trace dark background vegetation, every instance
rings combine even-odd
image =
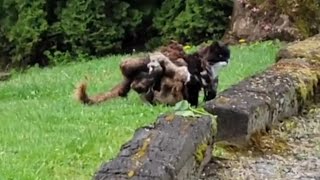
[[[37,64],[42,66],[79,60],[83,57],[82,59],[89,59],[93,57],[98,57],[116,53],[131,52],[133,48],[137,49],[148,50],[158,46],[166,41],[170,39],[178,40],[183,43],[198,43],[207,40],[215,40],[221,38],[228,24],[229,18],[232,12],[233,0],[62,0],[0,0],[0,65],[2,68],[31,66]]]
[[[44,66],[91,59],[111,54],[130,53],[134,49],[138,51],[149,51],[165,43],[171,39],[184,43],[195,45],[205,41],[221,39],[225,41],[232,40],[236,42],[240,39],[245,39],[249,42],[259,40],[277,39],[287,41],[302,39],[320,32],[320,0],[203,0],[32,0],[0,0],[0,70],[16,67],[26,67],[35,65]]]

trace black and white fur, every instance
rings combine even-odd
[[[163,67],[163,76],[168,76],[177,80],[184,82],[185,87],[183,91],[184,99],[186,99],[191,105],[196,106],[198,105],[198,101],[199,93],[203,88],[204,92],[204,101],[210,100],[216,97],[217,92],[218,80],[219,73],[221,69],[229,64],[230,55],[230,51],[227,45],[217,42],[205,47],[199,51],[193,54],[187,55],[184,60],[186,62],[185,65],[178,66],[161,53],[158,52],[149,54],[150,63],[148,63],[149,73],[152,73],[156,68]],[[161,91],[161,86],[153,86],[158,90],[156,91]]]
[[[187,87],[186,98],[191,105],[196,106],[198,105],[198,99],[200,90],[203,89],[204,91],[204,101],[208,101],[215,98],[217,93],[218,79],[219,73],[221,69],[229,64],[230,56],[230,51],[228,45],[224,44],[220,42],[215,42],[210,45],[205,47],[199,51],[186,57],[186,61],[188,65],[188,69],[191,74],[191,80],[188,82]]]

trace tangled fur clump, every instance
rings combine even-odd
[[[176,41],[170,41],[170,42],[167,46],[163,46],[159,48],[160,49],[155,52],[160,52],[167,57],[173,62],[179,59],[185,59],[187,55],[184,50],[183,47],[184,46],[180,44]]]
[[[169,58],[160,52],[156,52],[152,53],[149,53],[150,61],[147,66],[149,67],[149,73],[153,73],[154,69],[160,68],[163,69],[163,76],[161,80],[160,91],[154,90],[154,97],[153,102],[158,103],[172,105],[184,99],[184,85],[190,81],[191,74],[189,72],[186,64],[184,61],[184,66],[181,62],[179,65],[174,64]],[[181,57],[180,60],[185,61]]]
[[[191,76],[188,70],[187,64],[184,61],[184,66],[182,62],[181,64],[180,62],[184,60],[180,58],[176,61],[180,60],[179,62],[179,65],[174,64],[169,58],[160,52],[155,52],[149,54],[150,61],[147,66],[149,67],[149,72],[153,73],[153,69],[158,68],[164,67],[164,76],[166,76],[170,77],[174,80],[176,81],[180,81],[184,83],[187,83],[189,80],[190,82],[190,76]]]
[[[77,100],[85,104],[95,104],[119,97],[126,97],[131,88],[138,93],[143,99],[152,104],[159,103],[172,105],[185,98],[191,105],[196,106],[198,105],[198,99],[200,90],[203,88],[205,92],[204,100],[206,101],[212,99],[216,96],[216,87],[217,81],[215,81],[216,75],[212,76],[215,70],[215,66],[223,64],[227,64],[230,56],[230,52],[227,46],[218,42],[209,45],[192,54],[186,54],[183,49],[182,45],[174,41],[172,41],[169,45],[165,46],[154,52],[149,54],[145,57],[137,58],[138,59],[130,58],[121,62],[120,67],[121,72],[124,77],[123,81],[109,91],[92,96],[88,96],[86,92],[86,84],[83,83],[78,86],[75,93]]]

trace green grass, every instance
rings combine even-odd
[[[120,56],[113,56],[100,60],[56,67],[48,69],[31,68],[26,74],[15,74],[11,80],[6,82],[0,82],[0,179],[90,179],[101,164],[116,155],[121,145],[131,138],[136,128],[140,126],[150,124],[155,120],[159,113],[167,111],[168,107],[161,106],[151,107],[142,103],[137,95],[133,91],[127,99],[117,99],[101,105],[88,107],[75,102],[72,96],[74,86],[87,75],[89,78],[88,90],[91,94],[109,89],[121,80],[119,66]],[[230,65],[221,72],[219,89],[222,90],[246,77],[264,69],[274,62],[278,46],[270,42],[265,42],[248,46],[241,46],[231,47],[232,59]]]

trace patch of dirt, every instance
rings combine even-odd
[[[244,179],[248,180],[255,179],[264,179],[303,180],[320,180],[320,104],[308,109],[305,114],[298,117],[294,117],[286,120],[271,130],[271,132],[262,139],[269,139],[269,141],[260,142],[260,145],[263,144],[262,148],[253,147],[249,150],[243,151],[235,150],[231,154],[235,155],[234,158],[221,159],[215,160],[206,167],[202,178],[207,180],[212,179],[234,180],[238,179],[240,180]],[[287,148],[283,148],[286,152],[282,152],[281,147],[285,145],[279,146],[276,140],[285,140]],[[281,149],[278,152],[277,154],[277,148]]]

